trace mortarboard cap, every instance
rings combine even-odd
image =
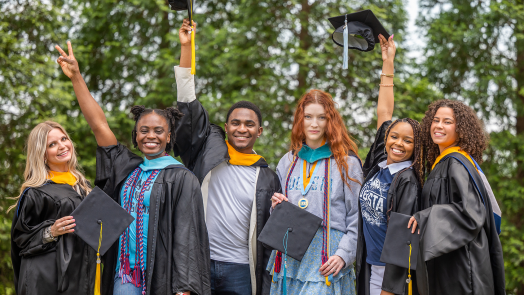
[[[395,212],[391,212],[385,239],[384,245],[380,259],[381,262],[395,265],[400,267],[407,268],[409,267],[412,270],[416,270],[417,258],[419,247],[419,243],[420,235],[416,232],[412,235],[412,229],[407,227],[409,221],[411,216],[402,214]],[[410,255],[410,244],[411,246],[411,258]]]
[[[304,255],[322,222],[321,218],[288,202],[283,202],[276,206],[257,239],[269,248],[285,253],[284,244],[284,239],[287,232],[287,255],[301,262]]]
[[[190,23],[191,25],[193,10],[193,0],[168,0],[171,10],[180,11],[182,11],[187,10]]]
[[[196,55],[195,50],[196,52],[195,45],[195,31],[193,27],[193,18],[194,0],[168,0],[171,9],[177,11],[188,10],[189,23],[192,28],[191,35],[191,73],[193,76],[196,72]]]
[[[356,49],[362,51],[369,51],[373,50],[376,43],[379,43],[378,35],[381,34],[388,40],[390,35],[389,35],[380,22],[376,17],[371,10],[366,10],[340,16],[328,18],[330,22],[335,29],[335,30],[332,36],[333,41],[338,45],[344,47],[343,33],[347,21],[348,45],[348,49]]]
[[[127,227],[133,222],[134,218],[130,214],[98,187],[95,187],[72,213],[76,224],[74,233],[90,246],[102,255],[109,249]]]

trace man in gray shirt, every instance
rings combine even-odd
[[[253,147],[257,139],[262,133],[262,116],[257,106],[250,102],[242,101],[233,105],[228,112],[224,126],[226,132],[220,127],[209,122],[209,116],[200,102],[196,99],[194,77],[190,72],[191,59],[189,23],[186,19],[179,33],[182,49],[179,67],[175,67],[177,87],[177,107],[185,114],[178,124],[175,153],[180,156],[187,168],[193,171],[201,183],[206,219],[210,242],[211,260],[211,288],[213,294],[251,294],[255,295],[269,294],[271,277],[265,269],[271,252],[258,242],[257,238],[268,218],[273,193],[281,191],[280,183],[277,175],[269,168],[264,158],[254,152]]]

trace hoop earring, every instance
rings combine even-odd
[[[47,165],[47,158],[44,158],[44,164]]]
[[[385,146],[384,149],[383,153],[386,155],[387,155],[386,148]]]

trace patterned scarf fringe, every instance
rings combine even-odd
[[[276,273],[280,273],[282,264],[282,252],[278,251],[277,250],[274,266],[274,272]]]
[[[138,200],[137,209],[136,234],[137,248],[136,246],[137,252],[135,256],[135,265],[133,270],[130,269],[130,255],[127,250],[129,249],[128,240],[129,230],[124,231],[121,237],[120,253],[120,267],[118,274],[122,279],[122,284],[131,283],[136,287],[142,287],[142,295],[146,294],[144,249],[143,232],[143,220],[144,208],[143,204],[145,192],[150,185],[153,179],[156,177],[160,170],[154,170],[143,184]],[[141,167],[137,167],[133,172],[126,182],[124,186],[123,198],[124,208],[128,213],[131,213],[132,201],[134,195],[137,182],[142,171]],[[131,190],[128,196],[127,192],[130,188]]]

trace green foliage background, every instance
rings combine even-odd
[[[196,2],[197,40],[197,95],[206,107],[215,123],[222,123],[230,105],[239,100],[250,100],[262,107],[265,131],[255,147],[274,166],[287,150],[294,106],[304,92],[312,88],[322,89],[333,95],[351,133],[359,142],[359,154],[364,157],[375,131],[376,119],[374,115],[381,67],[380,49],[367,53],[350,51],[350,70],[342,70],[342,49],[331,42],[328,17],[363,9],[372,9],[395,38],[397,46],[395,94],[396,102],[395,117],[410,117],[421,120],[429,102],[445,97],[463,100],[475,108],[491,130],[491,144],[482,167],[489,178],[503,211],[503,231],[501,238],[504,249],[508,294],[524,294],[524,229],[521,217],[524,211],[524,2],[515,0],[481,1],[447,0],[419,0],[421,14],[417,22],[425,45],[422,62],[416,63],[407,57],[408,49],[405,42],[407,17],[405,0],[348,0],[344,1],[292,0],[240,1],[203,0]],[[176,104],[176,87],[173,70],[179,59],[178,29],[185,13],[170,12],[164,0],[93,0],[89,1],[67,0],[28,1],[0,0],[0,204],[0,294],[14,294],[9,252],[12,212],[6,213],[7,208],[15,202],[9,198],[18,195],[25,165],[24,145],[30,129],[47,118],[63,124],[74,140],[80,161],[89,180],[94,180],[96,142],[78,107],[71,84],[55,62],[58,55],[53,46],[58,44],[65,48],[67,40],[71,40],[82,72],[89,88],[106,112],[110,126],[119,140],[129,146],[132,122],[128,113],[130,106],[137,104],[160,108]]]

